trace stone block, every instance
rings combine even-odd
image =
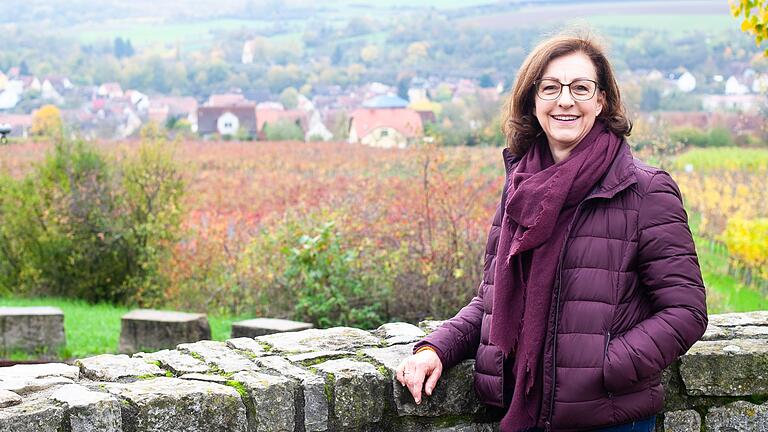
[[[409,345],[398,345],[386,348],[376,348],[363,350],[362,353],[384,366],[388,372],[388,376],[393,387],[394,406],[399,416],[426,416],[430,417],[471,415],[479,411],[481,406],[476,397],[473,385],[474,360],[467,360],[450,369],[444,371],[431,396],[423,396],[421,404],[417,405],[408,389],[400,384],[395,377],[396,368],[403,359],[412,354],[413,344]]]
[[[355,356],[355,352],[349,351],[315,351],[311,352],[289,355],[285,357],[291,362],[303,364],[314,364],[333,359]]]
[[[138,353],[133,355],[134,358],[140,358],[147,362],[159,362],[161,367],[170,371],[175,375],[181,375],[193,373],[206,373],[210,368],[203,362],[195,358],[188,354],[183,353],[176,350],[162,350],[151,353]]]
[[[141,351],[152,351],[176,347],[178,344],[211,339],[211,333],[206,314],[188,313],[169,311],[162,311],[146,309],[138,309],[123,315],[121,319],[121,328],[119,352],[132,354]]]
[[[239,393],[233,387],[199,381],[190,381],[174,378],[160,378],[142,380],[131,383],[112,383],[100,384],[99,387],[121,399],[123,430],[127,431],[158,432],[205,432],[214,431],[247,432],[246,410]]]
[[[65,419],[66,426],[64,430],[70,430],[74,432],[122,432],[121,406],[117,398],[106,393],[92,391],[85,387],[77,384],[70,384],[59,388],[51,395],[51,399],[64,403],[67,407]]]
[[[267,356],[256,359],[256,361],[265,373],[279,374],[295,381],[299,386],[299,393],[296,399],[296,411],[299,415],[298,422],[303,420],[304,432],[318,432],[328,430],[328,421],[329,405],[325,390],[325,382],[324,378],[294,364],[282,357],[276,356]]]
[[[722,327],[747,326],[768,326],[768,311],[755,311],[751,312],[729,313],[708,315],[708,323],[715,326]]]
[[[22,402],[22,398],[17,393],[7,390],[0,390],[0,408],[4,408],[20,404]]]
[[[389,392],[390,380],[382,375],[376,367],[369,363],[347,359],[328,360],[313,367],[325,378],[327,396],[330,400],[331,420],[331,430],[357,430],[366,426],[380,421],[386,408],[386,402]]]
[[[428,334],[434,331],[442,325],[446,321],[440,320],[426,320],[419,322],[418,327]]]
[[[385,345],[389,346],[397,344],[407,344],[416,342],[426,335],[425,331],[414,325],[407,323],[397,322],[399,323],[388,323],[382,325],[372,332],[375,335],[383,339]]]
[[[244,337],[253,338],[266,335],[278,333],[299,331],[313,328],[312,323],[307,323],[283,319],[269,318],[257,318],[236,322],[232,324],[231,337],[234,338]]]
[[[4,367],[0,368],[0,380],[7,378],[35,378],[58,377],[67,378],[74,381],[78,380],[80,375],[80,370],[77,366],[73,366],[62,363],[44,363],[42,364],[16,365],[9,367]]]
[[[59,432],[63,430],[63,425],[65,410],[61,404],[49,398],[50,394],[43,391],[24,398],[21,403],[13,406],[0,409],[0,431],[7,432]]]
[[[288,353],[295,354],[316,351],[355,351],[362,348],[377,346],[380,344],[380,340],[369,332],[364,330],[347,327],[337,327],[326,329],[312,329],[295,332],[276,334],[258,337],[257,340],[269,344],[272,353]]]
[[[711,408],[706,415],[705,420],[705,424],[707,432],[731,432],[738,431],[761,432],[768,432],[768,404],[757,405],[744,401],[738,401],[721,407]]]
[[[226,340],[226,345],[232,349],[238,350],[248,357],[253,358],[269,354],[259,342],[252,338],[244,337],[239,337]]]
[[[0,326],[2,330],[0,350],[0,357],[15,351],[20,351],[43,358],[57,358],[59,350],[66,345],[66,341],[64,329],[64,314],[59,308],[51,307],[0,307]]]
[[[95,381],[120,382],[130,382],[149,377],[165,375],[165,372],[156,365],[148,362],[147,360],[139,358],[131,358],[124,354],[117,355],[104,354],[75,361],[80,368],[82,376]]]
[[[248,413],[248,432],[272,432],[293,431],[295,427],[297,384],[289,378],[250,371],[236,373],[232,380],[242,384],[248,395],[246,399],[246,406]]]
[[[717,326],[709,324],[701,340],[706,341],[734,339],[768,339],[768,324],[762,325],[747,324],[741,325],[729,325]],[[761,321],[755,319],[750,320],[744,319],[733,319],[733,322],[739,322],[752,323]],[[723,320],[718,321],[723,323]]]
[[[2,390],[11,391],[22,396],[60,386],[73,383],[73,381],[67,378],[59,377],[29,378],[20,377],[22,378],[6,378],[0,381],[0,389]]]
[[[223,375],[213,374],[191,373],[180,376],[181,379],[203,381],[225,385],[231,379]]]
[[[698,412],[691,410],[685,410],[681,411],[676,411],[666,412],[664,415],[664,419],[663,428],[664,432],[700,432],[701,428],[701,418]]]
[[[406,432],[495,432],[499,431],[499,423],[483,423],[475,422],[470,419],[458,416],[453,416],[449,418],[402,417],[390,423],[385,430],[389,431]]]
[[[71,366],[61,363],[50,363],[46,364],[18,365],[0,368],[0,389],[14,392],[20,395],[24,395],[71,383],[79,379],[79,370],[76,366]]]
[[[699,341],[681,358],[680,372],[687,394],[698,396],[743,396],[768,393],[768,344],[765,340],[755,339],[735,339],[722,341]]]
[[[182,352],[188,353],[194,357],[206,363],[214,369],[224,373],[233,373],[246,370],[253,370],[257,369],[257,365],[244,355],[232,349],[224,342],[206,340],[188,344],[182,344],[177,347]]]

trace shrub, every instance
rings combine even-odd
[[[266,123],[264,126],[264,132],[265,136],[268,141],[286,141],[293,140],[304,141],[304,133],[301,127],[291,120],[279,120],[274,123]]]
[[[692,127],[686,126],[673,129],[670,133],[670,139],[676,142],[697,147],[728,147],[734,145],[733,137],[728,129],[721,127],[716,127],[706,131]]]
[[[730,131],[723,127],[717,127],[710,129],[709,134],[708,146],[713,147],[728,147],[734,145],[734,141]]]
[[[169,153],[159,141],[144,142],[135,156],[123,158],[120,162],[111,161],[85,143],[58,140],[51,153],[24,178],[17,181],[5,176],[0,183],[0,289],[6,293],[66,296],[95,301],[154,303],[161,297],[164,284],[159,271],[177,234],[180,216],[179,207],[183,186]]]
[[[708,146],[709,137],[707,133],[698,128],[687,126],[672,129],[670,132],[669,137],[673,141],[697,147],[704,147]]]
[[[282,278],[285,284],[291,287],[296,299],[295,314],[297,319],[309,321],[320,327],[348,325],[366,328],[374,328],[385,321],[382,315],[382,305],[378,300],[380,292],[362,269],[358,253],[355,248],[346,247],[333,222],[329,222],[316,229],[314,235],[302,235],[293,247],[284,248],[282,252],[287,257],[287,265]]]
[[[726,228],[720,237],[727,247],[729,252],[737,262],[754,269],[763,279],[768,279],[768,218],[744,219],[735,217],[728,220]]]

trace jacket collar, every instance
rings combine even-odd
[[[590,193],[587,198],[611,198],[623,190],[638,182],[637,181],[634,160],[628,144],[625,139],[619,149],[616,156],[603,177],[597,184]]]
[[[633,158],[628,144],[624,141],[621,145],[616,156],[603,177],[592,190],[586,199],[597,198],[611,198],[621,191],[629,187],[637,182]],[[502,152],[507,180],[517,164],[522,157],[514,155],[507,146]]]

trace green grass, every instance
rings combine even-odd
[[[753,172],[765,172],[768,168],[768,148],[756,149],[731,147],[703,149],[701,148],[692,149],[681,154],[674,159],[671,169],[676,170],[683,170],[686,165],[691,165],[696,172],[704,172],[720,170],[733,170]]]
[[[707,290],[708,313],[743,312],[757,310],[768,310],[768,299],[756,290],[747,287],[735,278],[727,274],[728,262],[728,257],[712,251],[705,245],[707,241],[699,237],[695,237],[695,241],[700,245],[697,249],[705,286]]]
[[[707,304],[709,313],[742,312],[758,310],[768,310],[768,298],[758,291],[746,286],[736,278],[728,274],[728,259],[727,254],[710,248],[708,240],[697,235],[700,215],[689,211],[690,217],[689,221],[691,229],[694,234],[694,239],[704,282],[707,292]]]
[[[143,46],[155,44],[174,44],[182,41],[187,49],[190,44],[204,44],[212,41],[215,33],[223,31],[231,31],[243,28],[259,30],[269,27],[269,22],[263,20],[231,19],[218,18],[214,19],[182,22],[169,22],[159,19],[135,18],[108,20],[95,23],[80,24],[54,30],[56,34],[74,38],[83,43],[91,43],[103,41],[112,42],[116,37],[129,38],[134,46]]]
[[[118,348],[120,329],[120,317],[132,309],[130,308],[106,304],[90,304],[81,300],[48,297],[31,299],[29,298],[0,298],[0,306],[51,306],[60,308],[64,314],[64,321],[67,346],[58,354],[61,359],[76,359],[106,353],[116,353]],[[222,341],[230,338],[232,322],[253,317],[208,316],[212,334],[212,339]],[[21,352],[13,352],[6,357],[12,360],[27,360],[35,357]]]

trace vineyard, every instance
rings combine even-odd
[[[486,232],[501,189],[503,168],[500,148],[438,148],[430,146],[400,150],[376,149],[339,143],[183,142],[165,145],[172,153],[186,191],[181,202],[181,229],[167,257],[158,265],[162,287],[160,297],[148,297],[148,291],[139,291],[133,300],[141,304],[237,315],[273,316],[310,320],[321,326],[344,324],[369,327],[388,320],[414,321],[430,317],[444,318],[453,314],[471,298],[481,277]],[[733,150],[684,153],[673,162],[671,171],[680,186],[689,211],[710,296],[710,309],[719,311],[765,307],[768,240],[768,152]],[[0,148],[0,170],[16,178],[24,176],[43,155],[44,144],[20,144]],[[102,150],[116,161],[135,153],[138,143],[104,144]],[[731,294],[740,298],[739,302],[729,301]]]
[[[768,294],[768,150],[725,148],[691,151],[677,158],[674,164],[676,179],[684,196],[687,207],[699,217],[698,234],[707,240],[703,245],[717,252],[729,254],[728,273],[737,278],[745,285],[760,290],[764,296]]]

